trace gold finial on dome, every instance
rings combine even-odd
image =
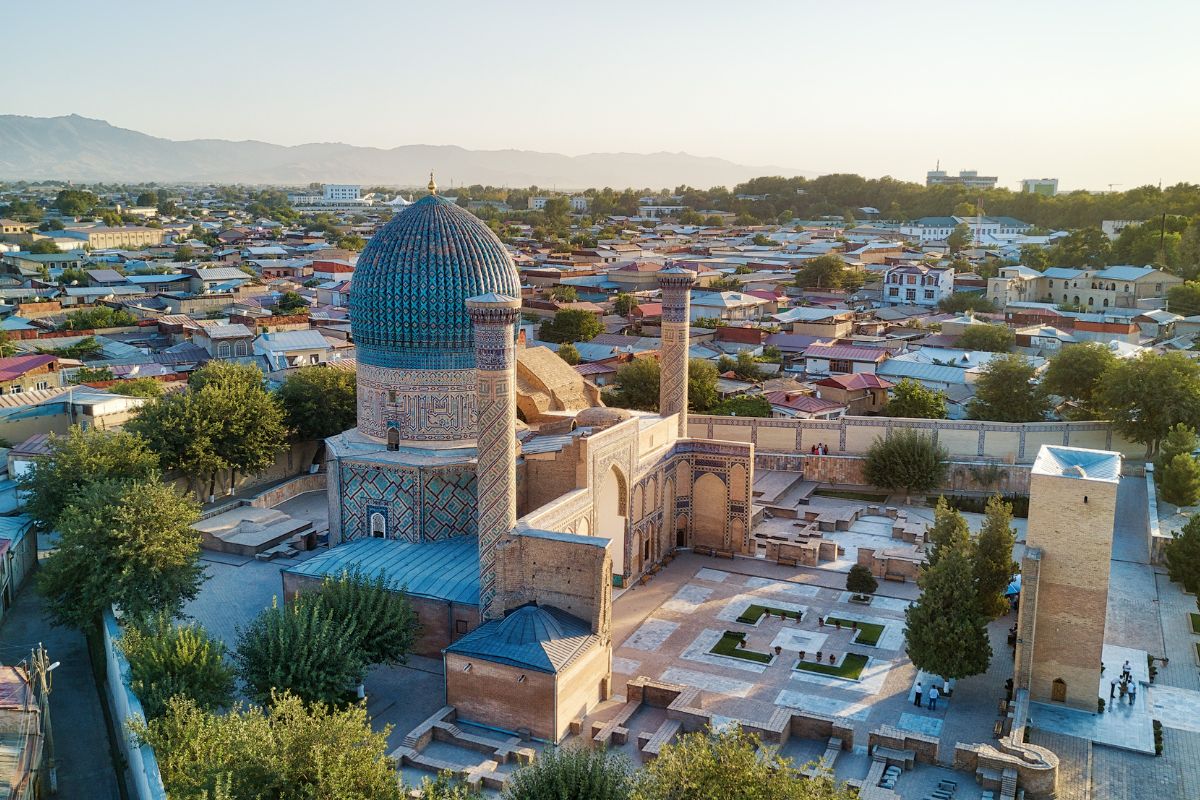
[[[430,179],[427,188],[431,194],[436,194],[437,190],[437,186],[434,179],[434,174],[432,170],[430,173]]]

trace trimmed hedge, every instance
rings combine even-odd
[[[981,496],[949,494],[940,496],[946,500],[950,507],[961,512],[976,513],[985,513],[987,503],[992,495],[979,495]],[[1014,517],[1027,518],[1029,507],[1029,497],[1025,495],[1007,494],[1000,497],[1012,506]],[[936,507],[938,497],[928,496],[926,502],[929,507]]]

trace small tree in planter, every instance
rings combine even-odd
[[[878,583],[875,577],[865,565],[855,564],[851,568],[846,580],[846,589],[853,593],[852,601],[863,603],[870,603],[869,595],[873,594],[878,588]]]

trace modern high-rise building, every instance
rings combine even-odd
[[[961,170],[958,175],[949,175],[947,171],[939,169],[927,171],[926,186],[941,185],[959,185],[975,189],[989,189],[994,188],[998,180],[996,176],[980,176],[976,170]]]
[[[1048,196],[1056,196],[1058,189],[1058,178],[1039,178],[1037,179],[1023,179],[1021,183],[1021,189],[1022,193],[1030,193]]]

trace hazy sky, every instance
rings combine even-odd
[[[167,138],[259,139],[288,145],[323,140],[384,147],[406,144],[456,144],[475,149],[515,148],[569,153],[683,151],[753,164],[920,180],[939,158],[944,169],[976,169],[1014,187],[1024,177],[1058,177],[1064,189],[1200,180],[1200,51],[1194,41],[1200,22],[1198,0],[989,2],[789,1],[510,2],[370,0],[154,0],[26,2],[8,6],[0,51],[8,78],[0,92],[0,112],[41,116],[77,113]]]

